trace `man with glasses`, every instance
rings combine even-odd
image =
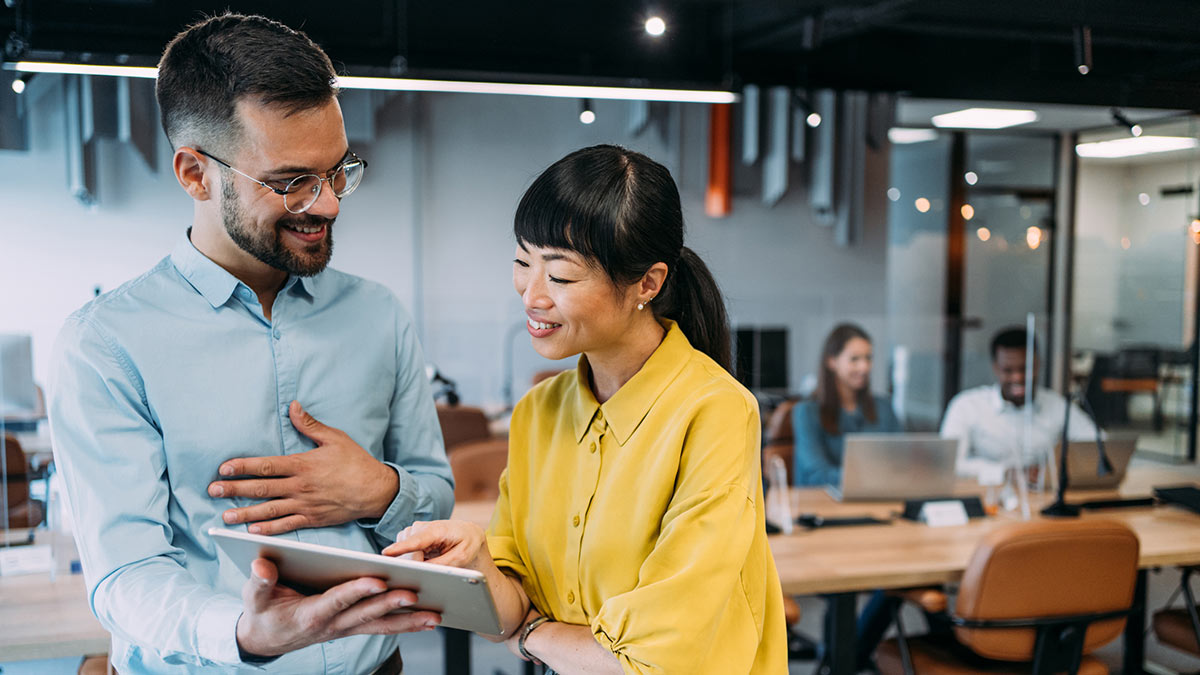
[[[367,165],[348,148],[331,61],[306,36],[268,19],[227,14],[195,24],[170,42],[160,63],[157,93],[166,133],[174,148],[173,173],[194,204],[193,222],[172,254],[146,273],[83,307],[69,318],[56,345],[56,371],[50,412],[58,465],[65,479],[92,609],[113,636],[112,663],[119,672],[225,672],[250,669],[292,673],[393,673],[401,671],[396,633],[431,629],[440,619],[434,612],[392,613],[417,601],[409,591],[387,591],[379,579],[361,578],[306,597],[277,583],[277,570],[267,559],[255,561],[250,579],[218,551],[207,532],[210,527],[228,527],[374,553],[411,522],[449,517],[454,487],[413,325],[393,295],[379,285],[327,268],[340,201],[358,187]]]

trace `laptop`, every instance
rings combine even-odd
[[[1111,438],[1104,441],[1104,448],[1114,471],[1104,476],[1098,475],[1098,448],[1096,441],[1069,441],[1068,466],[1069,489],[1116,489],[1124,479],[1130,459],[1136,447],[1137,437]],[[1054,461],[1056,470],[1061,460],[1061,444],[1055,447]]]
[[[896,434],[845,434],[841,486],[829,486],[828,491],[837,501],[863,501],[876,500],[891,501],[948,495],[953,494],[956,480],[955,467],[957,456],[958,440],[931,433],[900,433]]]

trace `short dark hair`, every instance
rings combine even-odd
[[[160,60],[156,92],[163,128],[173,147],[196,143],[218,151],[236,143],[241,131],[235,114],[237,102],[254,97],[262,104],[279,106],[288,114],[319,107],[337,96],[336,73],[328,56],[305,34],[265,17],[226,13],[193,24],[172,39]]]
[[[991,358],[994,363],[999,349],[1016,349],[1025,350],[1027,339],[1027,332],[1025,328],[1019,327],[1011,327],[1003,330],[996,334],[991,343]],[[1034,344],[1034,349],[1035,355],[1037,350],[1036,341],[1035,337]]]
[[[675,321],[690,343],[728,371],[731,366],[731,342],[724,301],[714,278],[699,256],[683,244],[684,228],[679,190],[666,167],[639,153],[615,145],[598,145],[577,150],[551,165],[536,179],[520,200],[514,219],[514,233],[518,243],[574,251],[604,271],[615,284],[636,283],[655,263],[664,262],[669,271],[661,291],[649,306],[656,315]]]

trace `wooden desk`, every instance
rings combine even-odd
[[[958,582],[978,542],[985,534],[1020,517],[1011,513],[992,518],[978,519],[962,526],[933,528],[903,520],[884,525],[827,528],[769,537],[784,592],[797,595],[828,594],[833,634],[828,638],[835,673],[853,673],[855,597],[860,591]],[[1085,511],[1083,518],[1105,518],[1123,522],[1137,533],[1140,543],[1138,597],[1139,609],[1130,619],[1125,639],[1126,673],[1141,672],[1144,644],[1146,568],[1200,563],[1200,514],[1169,506]],[[1150,496],[1152,486],[1200,481],[1200,468],[1193,466],[1140,465],[1132,467],[1119,493],[1092,490],[1067,493],[1069,502],[1118,497]],[[864,515],[887,517],[900,511],[900,503],[838,504],[822,490],[804,489],[792,500],[799,510],[829,516]],[[1032,510],[1035,518],[1042,504],[1052,502],[1052,495],[1042,495]]]
[[[83,575],[69,573],[69,560],[58,560],[61,569],[53,580],[49,574],[36,574],[0,577],[0,662],[108,653],[111,638],[91,613],[87,600]],[[74,553],[74,545],[69,536],[58,535],[57,550]],[[41,530],[37,541],[49,543],[49,534]],[[63,555],[59,558],[69,558],[73,555]]]

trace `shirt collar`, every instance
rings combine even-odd
[[[200,252],[190,240],[190,227],[171,254],[172,262],[181,275],[215,308],[223,306],[231,297],[239,285],[245,285],[221,266]],[[316,298],[319,274],[312,277],[304,277],[290,276],[280,293],[290,293],[293,289],[307,295],[311,298]]]
[[[598,403],[588,384],[590,367],[585,356],[581,356],[576,367],[578,394],[575,401],[574,428],[577,440],[581,442],[599,409],[605,423],[611,428],[618,444],[623,445],[637,428],[655,402],[691,357],[694,351],[686,337],[673,320],[661,320],[667,332],[663,340],[639,371],[617,391],[615,395],[603,404]]]

